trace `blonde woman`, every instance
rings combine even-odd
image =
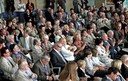
[[[77,73],[77,69],[78,67],[76,62],[72,61],[66,64],[66,65],[60,74],[59,79],[59,81],[79,81],[79,79]]]
[[[120,70],[121,70],[122,62],[121,60],[113,60],[111,64],[112,67],[115,67],[119,69]],[[116,80],[117,81],[126,81],[120,73],[118,77]]]

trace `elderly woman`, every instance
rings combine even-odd
[[[122,63],[123,63],[121,67],[121,73],[125,80],[126,78],[126,81],[128,81],[128,55],[123,55],[121,58]]]
[[[43,53],[41,45],[41,43],[40,39],[34,39],[34,48],[32,50],[32,55],[31,53],[33,61],[34,63],[42,57]]]

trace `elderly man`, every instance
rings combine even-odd
[[[34,73],[36,73],[38,76],[37,80],[38,79],[40,81],[50,81],[55,80],[55,78],[53,74],[53,71],[51,70],[49,62],[50,62],[50,57],[47,55],[43,55],[42,58],[35,63],[32,69]]]

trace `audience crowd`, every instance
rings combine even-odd
[[[128,21],[128,8],[122,6],[124,0],[114,0],[115,6],[106,7],[106,6],[103,2],[99,8],[92,6],[88,6],[88,0],[73,0],[72,5],[73,3],[73,8],[71,8],[69,13],[65,10],[67,10],[65,3],[69,0],[46,0],[46,10],[39,9],[35,9],[34,4],[31,0],[28,0],[27,4],[23,3],[23,0],[19,0],[16,9],[14,5],[16,0],[1,0],[0,3],[0,81],[128,81]],[[55,9],[55,3],[58,3],[56,11]],[[5,17],[4,12],[8,15]],[[17,13],[16,17],[14,13]],[[5,5],[1,3],[7,4]]]

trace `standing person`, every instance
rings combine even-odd
[[[60,74],[59,79],[59,81],[79,81],[79,79],[77,73],[77,69],[78,67],[76,62],[70,61],[72,62],[67,63],[66,65]]]
[[[31,2],[31,0],[28,0],[28,3],[26,5],[26,9],[30,9],[29,10],[31,13],[34,9],[34,3]]]
[[[4,16],[2,16],[5,11],[4,2],[4,0],[0,0],[0,19],[4,18],[2,17]]]
[[[13,16],[13,12],[15,11],[15,7],[14,4],[15,4],[14,0],[5,0],[6,8],[5,9],[8,14],[8,18],[11,19]]]
[[[23,0],[19,0],[19,2],[17,6],[18,12],[19,12],[18,16],[19,18],[19,22],[24,22],[24,16],[23,15],[25,11],[25,3],[24,5]]]
[[[66,0],[57,0],[57,2],[59,5],[60,6],[64,9],[64,12],[66,10],[66,6],[65,3],[66,5]]]
[[[119,8],[119,6],[121,3],[122,5],[125,0],[113,0],[114,5],[115,3],[115,8]]]
[[[50,8],[49,7],[53,9],[54,9],[54,6],[55,0],[46,0],[46,8]]]

